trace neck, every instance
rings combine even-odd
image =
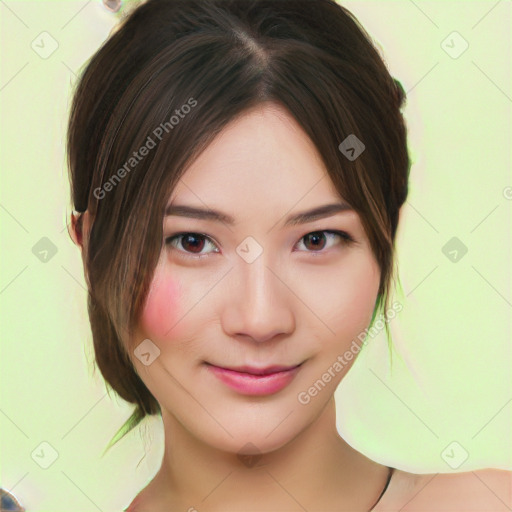
[[[316,420],[297,436],[282,447],[271,452],[243,458],[234,453],[227,453],[204,443],[193,436],[173,417],[162,410],[165,434],[165,449],[161,468],[150,485],[146,489],[146,497],[156,503],[156,495],[162,509],[194,511],[226,512],[244,510],[272,511],[279,510],[307,510],[311,512],[323,510],[355,510],[368,511],[380,496],[388,476],[388,468],[372,461],[346,443],[339,435],[336,428],[335,404],[332,398]]]

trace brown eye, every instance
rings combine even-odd
[[[337,244],[331,242],[336,239],[340,239],[341,242],[337,245],[343,245],[348,244],[354,241],[352,237],[347,233],[340,231],[324,230],[309,233],[302,237],[298,244],[303,243],[306,252],[327,252],[322,250],[328,245],[329,248]]]
[[[170,246],[179,252],[192,257],[199,257],[208,256],[210,252],[202,253],[203,249],[209,244],[215,245],[206,235],[195,233],[180,233],[166,238],[165,242],[167,246]],[[214,250],[213,252],[218,252],[218,250]]]
[[[303,237],[305,248],[313,250],[320,250],[324,248],[325,244],[325,236],[324,232],[313,232],[315,233],[310,233]]]
[[[201,252],[205,245],[205,241],[204,237],[193,234],[189,234],[183,236],[181,240],[181,244],[184,249],[188,252],[201,253]]]

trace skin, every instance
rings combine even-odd
[[[198,251],[208,256],[194,259],[193,245],[175,239],[174,245],[164,245],[132,346],[132,352],[143,339],[151,339],[161,353],[148,367],[132,356],[135,369],[161,406],[165,437],[164,454],[160,470],[132,504],[130,511],[182,510],[191,512],[280,511],[368,511],[380,495],[388,475],[388,468],[371,460],[349,446],[336,431],[334,391],[353,363],[352,359],[306,406],[298,402],[298,394],[311,387],[369,324],[379,289],[380,271],[358,214],[349,210],[301,225],[283,227],[286,216],[341,200],[312,142],[289,114],[278,105],[263,104],[229,124],[189,168],[169,199],[169,204],[212,208],[234,216],[235,224],[173,216],[164,218],[164,240],[180,232],[206,234]],[[250,398],[229,388],[210,372],[204,361],[227,367],[248,364],[258,366],[303,364],[291,383],[277,394]],[[408,473],[400,472],[376,510],[390,510],[410,492]],[[249,264],[235,250],[248,237],[255,239],[264,252]],[[327,230],[342,230],[354,238],[351,244],[327,232],[319,249],[304,239],[307,234]],[[255,456],[250,465],[241,460],[240,454]]]

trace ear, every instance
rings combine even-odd
[[[73,211],[71,215],[70,222],[68,225],[68,231],[71,238],[76,245],[83,249],[84,245],[84,235],[87,236],[89,232],[90,222],[90,215],[88,211],[83,212],[79,212]]]
[[[75,244],[79,247],[81,251],[84,270],[84,274],[89,290],[90,288],[90,283],[86,266],[87,243],[89,236],[91,221],[91,216],[88,211],[80,212],[73,211],[68,226],[68,233]]]
[[[71,214],[70,222],[68,224],[68,232],[71,238],[75,244],[81,246],[82,244],[82,239],[81,230],[78,226],[78,224],[80,213],[75,211],[74,210]]]

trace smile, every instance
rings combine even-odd
[[[300,369],[301,365],[291,366],[286,367],[280,366],[269,367],[260,369],[251,367],[225,368],[206,363],[207,367],[211,373],[223,383],[241,394],[247,395],[258,396],[268,395],[276,393],[288,386]]]

